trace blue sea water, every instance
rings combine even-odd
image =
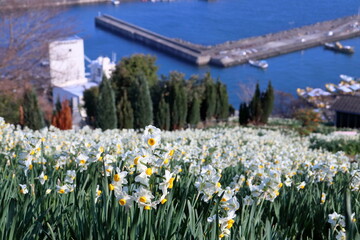
[[[318,0],[314,1],[306,0],[217,0],[213,1],[193,0],[179,0],[168,2],[123,2],[117,6],[108,3],[100,4],[82,5],[71,7],[63,13],[63,17],[73,19],[79,35],[84,39],[85,53],[89,58],[94,59],[101,55],[111,57],[112,52],[117,53],[118,61],[121,57],[139,53],[156,55],[159,69],[158,73],[167,75],[170,71],[174,70],[185,73],[187,78],[194,74],[202,75],[209,71],[214,78],[218,78],[227,85],[230,102],[236,109],[242,100],[246,99],[247,95],[243,90],[247,88],[253,88],[256,82],[260,83],[261,87],[265,88],[270,79],[276,90],[295,94],[296,88],[315,87],[323,87],[327,83],[339,83],[339,74],[345,74],[360,77],[360,38],[356,38],[342,41],[343,44],[355,46],[355,54],[350,56],[327,51],[320,47],[313,48],[267,59],[270,67],[264,71],[247,65],[243,65],[227,68],[221,68],[210,66],[196,66],[138,43],[123,38],[101,29],[95,27],[94,18],[100,13],[109,14],[134,24],[169,37],[179,38],[196,43],[207,45],[211,45],[233,40],[275,32],[333,19],[350,15],[358,14],[360,5],[359,0]]]

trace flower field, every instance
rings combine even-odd
[[[88,129],[63,131],[53,128],[38,131],[22,130],[5,123],[0,117],[0,200],[1,204],[0,219],[0,239],[177,239],[346,239],[356,239],[360,237],[356,218],[360,211],[359,197],[360,173],[358,162],[351,162],[343,152],[332,153],[317,149],[309,149],[310,137],[300,137],[294,133],[274,130],[243,128],[217,128],[205,130],[188,130],[172,132],[163,132],[149,125],[144,131],[124,130],[101,131]]]

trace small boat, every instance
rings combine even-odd
[[[119,5],[120,4],[120,0],[111,0],[112,4],[115,5]]]
[[[355,78],[344,74],[340,74],[340,76],[339,77],[344,81],[348,83],[350,83],[355,80]]]
[[[353,90],[347,86],[339,86],[338,91],[343,94],[352,94],[353,92]]]
[[[332,83],[327,83],[326,85],[325,83],[325,87],[330,93],[334,93],[337,92],[338,86]]]
[[[325,43],[324,46],[325,49],[333,50],[334,51],[343,53],[348,54],[353,54],[354,52],[354,48],[351,46],[343,46],[340,42],[337,42],[333,43]]]
[[[268,67],[268,63],[267,62],[263,60],[258,60],[260,61],[256,60],[250,60],[248,61],[250,65],[260,68],[264,69]]]

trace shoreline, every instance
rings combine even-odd
[[[110,0],[59,0],[55,1],[44,1],[42,2],[37,5],[30,2],[26,3],[24,3],[21,5],[17,5],[16,7],[8,6],[0,6],[0,10],[13,10],[25,8],[34,7],[59,7],[63,6],[65,7],[69,6],[82,5],[86,5],[102,3],[112,3],[112,1]],[[140,2],[140,0],[121,0],[121,2]]]

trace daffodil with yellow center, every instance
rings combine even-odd
[[[127,202],[126,199],[120,199],[119,202],[119,204],[123,206],[126,205]]]
[[[145,203],[146,203],[147,199],[145,196],[141,196],[139,199],[140,202]]]
[[[175,179],[176,178],[171,178],[170,177],[169,184],[168,188],[171,189],[173,188],[173,183]]]
[[[153,138],[149,138],[147,142],[149,146],[154,146],[156,144],[156,140]]]
[[[151,176],[153,172],[152,169],[153,168],[147,168],[145,172],[148,176]]]
[[[134,159],[134,163],[136,166],[139,162],[140,156],[139,156],[135,158]]]
[[[115,174],[113,178],[115,182],[121,181],[120,180],[120,175],[119,174]]]
[[[235,220],[231,219],[227,221],[227,225],[226,228],[229,229],[233,226],[234,221]]]
[[[99,147],[98,151],[99,149],[99,152],[103,153],[104,151],[104,147],[100,146],[102,147]]]
[[[115,189],[114,185],[110,184],[109,185],[109,191],[113,191]]]
[[[63,194],[65,193],[65,190],[64,189],[60,189],[58,192],[58,193]]]
[[[167,199],[165,198],[161,200],[161,204],[165,204],[167,201]]]

